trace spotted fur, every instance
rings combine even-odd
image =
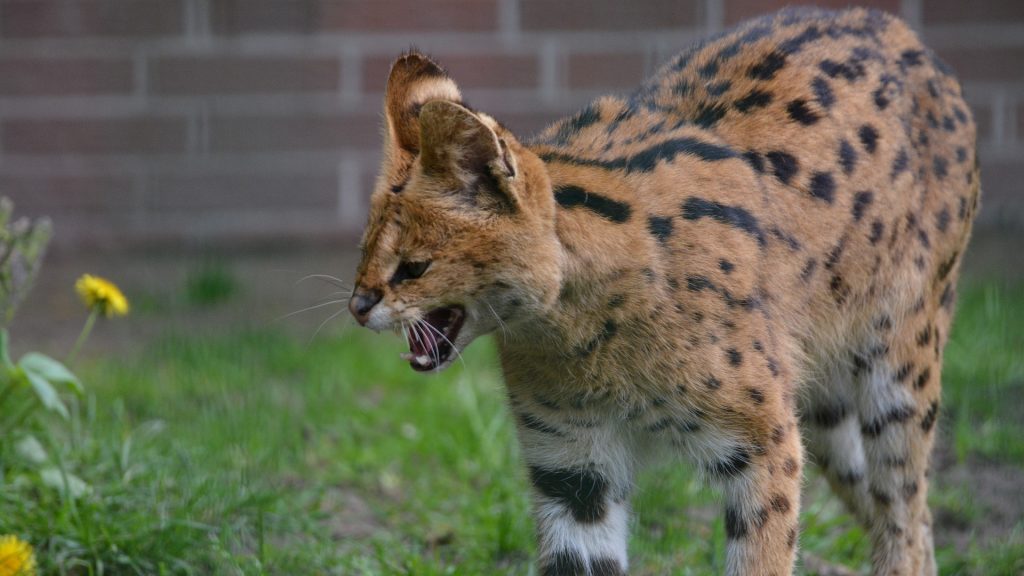
[[[440,307],[464,307],[466,320],[452,345],[461,350],[479,335],[495,332],[510,402],[533,492],[541,575],[625,574],[630,495],[637,468],[659,450],[679,455],[723,491],[728,575],[786,575],[793,570],[804,447],[871,536],[875,575],[935,575],[926,471],[938,415],[942,352],[949,330],[959,266],[980,196],[974,125],[955,78],[904,23],[882,12],[859,9],[838,12],[796,9],[753,20],[679,54],[629,97],[604,97],[524,142],[489,116],[466,107],[453,80],[423,54],[407,53],[392,68],[386,99],[385,159],[372,201],[352,309],[361,322],[377,330],[424,318]]]

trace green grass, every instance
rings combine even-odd
[[[88,483],[91,491],[76,500],[44,486],[8,442],[0,441],[0,534],[17,533],[36,545],[44,573],[83,575],[118,574],[532,574],[533,537],[526,489],[491,342],[476,343],[465,355],[465,362],[436,377],[419,376],[398,358],[403,342],[360,330],[319,337],[310,345],[278,328],[240,328],[225,336],[180,335],[162,338],[131,357],[99,359],[82,370],[89,392],[75,407],[70,425],[55,424],[47,442],[53,459]],[[956,329],[947,351],[943,429],[950,431],[958,460],[1024,465],[1024,287],[987,285],[963,290]],[[681,464],[645,473],[634,506],[638,514],[630,547],[634,574],[710,574],[722,571],[725,537],[714,494],[698,484]],[[852,566],[865,566],[866,538],[812,474],[804,507],[802,547],[818,557]],[[973,538],[964,554],[947,547],[938,552],[943,574],[1016,574],[1024,570],[1024,525],[993,538]],[[969,487],[934,489],[933,505],[981,533],[990,511],[969,498]]]

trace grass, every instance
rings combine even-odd
[[[17,533],[35,544],[44,574],[340,574],[349,575],[532,574],[533,537],[526,490],[491,342],[476,343],[454,369],[433,378],[416,375],[397,357],[404,345],[398,339],[351,330],[319,337],[311,345],[277,328],[240,328],[222,336],[169,335],[129,357],[98,360],[82,371],[90,393],[74,405],[72,421],[45,437],[52,459],[87,482],[90,490],[77,498],[44,486],[9,441],[0,443],[0,534]],[[943,423],[960,463],[1005,466],[1021,480],[1019,465],[1024,464],[1024,285],[981,285],[965,289],[947,355]],[[722,571],[725,536],[714,494],[698,484],[681,464],[649,472],[641,478],[631,550],[633,574],[708,574]],[[983,536],[992,511],[970,497],[972,485],[945,485],[936,477],[932,498],[938,515],[964,524],[968,542],[961,552],[948,545],[938,552],[943,574],[1018,575],[1024,568],[1024,523],[1003,534]],[[802,548],[828,561],[864,567],[867,539],[812,474],[803,513]]]

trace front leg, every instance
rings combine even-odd
[[[626,574],[628,562],[626,550],[630,512],[628,498],[632,481],[631,459],[624,441],[615,428],[576,417],[564,418],[548,409],[532,410],[513,404],[517,418],[519,439],[533,489],[533,512],[538,535],[539,573],[543,576],[614,576]]]

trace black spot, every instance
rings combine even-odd
[[[814,272],[817,266],[817,260],[812,257],[807,260],[801,271],[800,277],[805,282],[809,280],[811,276]]]
[[[710,61],[706,64],[698,69],[698,73],[705,78],[710,78],[715,76],[718,72],[720,64],[717,59]]]
[[[561,123],[555,135],[552,140],[552,143],[559,144],[564,144],[584,129],[600,121],[600,111],[595,105],[591,104],[586,107],[565,121]]]
[[[749,451],[743,447],[737,447],[728,458],[709,464],[707,470],[709,474],[718,479],[726,479],[735,477],[744,471],[749,465],[751,461],[751,457]]]
[[[877,148],[877,144],[879,136],[878,132],[873,126],[866,124],[860,127],[858,131],[858,136],[862,144],[867,152],[873,154]]]
[[[943,233],[947,231],[951,218],[948,208],[944,208],[936,214],[936,226],[939,231]]]
[[[882,489],[875,486],[869,486],[868,492],[878,506],[886,507],[892,505],[893,497]]]
[[[578,553],[572,550],[562,550],[545,559],[541,560],[540,576],[578,576],[586,574],[586,567],[582,558]]]
[[[620,565],[617,560],[606,558],[591,559],[590,566],[590,576],[625,576],[625,572]]]
[[[749,396],[754,403],[759,405],[764,403],[765,399],[764,393],[762,390],[755,388],[748,388],[747,392]]]
[[[958,213],[958,219],[962,221],[965,220],[967,213],[967,199],[961,196],[958,200],[959,200]]]
[[[791,154],[781,151],[771,151],[766,153],[766,157],[771,164],[775,175],[783,184],[788,184],[798,170],[798,160]]]
[[[932,429],[936,421],[939,409],[939,404],[937,400],[933,400],[930,405],[929,408],[921,421],[921,427],[923,431],[928,432]]]
[[[730,365],[736,367],[742,365],[742,354],[735,348],[730,348],[726,350],[726,352]]]
[[[919,484],[915,481],[910,481],[905,483],[902,490],[904,498],[909,502],[911,500],[916,496],[919,490]]]
[[[784,41],[779,46],[779,50],[785,54],[793,54],[800,51],[804,45],[822,37],[822,31],[815,25],[810,25],[799,34],[794,37]]]
[[[884,225],[881,221],[876,219],[876,220],[872,222],[871,231],[868,239],[869,239],[870,244],[875,245],[882,237],[884,233]]]
[[[754,109],[768,106],[771,102],[773,98],[773,94],[760,90],[756,89],[734,102],[734,107],[742,113],[747,113]]]
[[[922,57],[924,53],[920,50],[911,50],[909,49],[902,52],[900,61],[902,65],[911,66],[919,66],[923,64]]]
[[[760,173],[763,173],[765,168],[764,159],[758,152],[751,150],[742,153],[743,157],[754,170]]]
[[[720,96],[730,89],[731,85],[731,81],[727,80],[724,80],[707,85],[706,89],[709,95],[714,96]]]
[[[918,228],[917,238],[924,248],[930,248],[930,237],[924,229]]]
[[[914,388],[918,390],[923,389],[928,383],[930,379],[930,368],[926,367],[918,376],[914,383]]]
[[[795,237],[777,227],[772,227],[769,231],[771,235],[783,242],[787,245],[789,249],[795,252],[801,250],[801,244]]]
[[[830,280],[830,290],[837,303],[841,305],[845,303],[849,293],[849,286],[846,284],[841,275],[835,273]]]
[[[903,172],[908,170],[909,158],[905,148],[901,148],[894,159],[892,164],[892,168],[890,178],[894,180]]]
[[[401,183],[393,185],[390,188],[391,192],[396,193],[401,193],[404,189],[406,182]]]
[[[852,214],[855,222],[859,222],[862,218],[866,209],[873,201],[873,193],[870,191],[860,191],[855,194],[852,206]]]
[[[787,547],[792,550],[795,546],[797,538],[797,530],[795,527],[790,529],[787,535]]]
[[[857,152],[847,139],[841,139],[839,146],[839,162],[845,175],[850,175],[853,171],[857,161]]]
[[[564,436],[565,434],[561,431],[548,424],[531,414],[527,413],[519,413],[517,415],[521,425],[525,428],[546,434],[558,436]]]
[[[606,342],[616,335],[618,329],[617,325],[614,321],[609,319],[605,323],[600,333],[592,339],[581,346],[576,351],[578,356],[583,357],[588,356],[594,352],[600,344]]]
[[[839,261],[845,249],[846,241],[845,235],[830,251],[825,262],[825,268],[828,270],[832,270]]]
[[[943,262],[938,269],[936,279],[940,282],[946,278],[955,264],[959,256],[959,251],[957,251],[952,254],[950,258]]]
[[[943,116],[942,125],[944,130],[950,132],[954,132],[956,128],[952,117],[947,115]]]
[[[857,61],[839,62],[829,59],[819,62],[819,69],[831,78],[836,78],[841,77],[851,82],[855,81],[865,75],[865,69],[862,63]]]
[[[824,108],[830,108],[835,102],[835,96],[827,80],[817,75],[812,81],[811,86],[817,100]]]
[[[864,437],[869,438],[877,438],[886,427],[892,424],[900,423],[904,422],[913,417],[915,412],[912,406],[898,406],[893,408],[888,412],[871,421],[861,423],[861,431]]]
[[[834,475],[837,482],[843,485],[849,486],[853,486],[864,480],[864,472],[855,469],[854,471],[838,472]]]
[[[834,428],[840,424],[846,417],[848,413],[848,407],[842,404],[837,404],[833,405],[822,406],[804,416],[804,420],[819,428],[829,429]]]
[[[783,514],[787,513],[791,509],[791,504],[788,498],[781,494],[775,494],[770,500],[769,505],[775,512]]]
[[[564,208],[582,207],[590,210],[611,222],[620,223],[628,221],[632,211],[629,205],[589,191],[574,185],[562,185],[555,188],[554,193],[557,203]]]
[[[768,80],[774,77],[777,72],[786,65],[786,55],[779,52],[773,51],[765,56],[761,61],[750,69],[749,74],[750,78],[761,80]]]
[[[734,270],[735,266],[730,261],[723,259],[719,259],[719,267],[724,273],[729,274]]]
[[[594,523],[603,519],[606,511],[606,498],[607,484],[603,476],[593,471],[585,469],[546,469],[536,466],[530,466],[530,480],[541,494],[562,504],[568,508],[577,522],[586,523]]]
[[[797,99],[790,102],[787,106],[787,113],[793,120],[807,126],[815,124],[820,120],[820,116],[808,106],[807,100],[801,99]]]
[[[955,291],[953,288],[952,284],[947,284],[944,289],[942,294],[940,297],[940,305],[948,311],[952,309],[953,302],[955,298]]]
[[[926,326],[924,329],[919,332],[916,337],[916,342],[919,347],[924,347],[929,345],[931,340],[932,332],[930,326]]]
[[[810,192],[813,197],[823,200],[828,204],[832,204],[834,200],[835,182],[831,173],[827,172],[817,172],[812,175],[810,182]]]
[[[723,118],[727,111],[725,107],[718,103],[702,103],[699,106],[693,119],[693,122],[700,127],[707,128],[713,127],[717,122]]]
[[[569,154],[559,153],[544,153],[539,156],[546,162],[559,162],[576,165],[597,167],[612,170],[624,170],[628,173],[652,171],[660,160],[672,161],[678,155],[685,154],[707,161],[718,161],[734,158],[738,155],[730,148],[713,144],[689,137],[682,137],[665,141],[630,156],[603,160],[577,157]]]
[[[956,156],[957,162],[962,163],[967,160],[967,152],[966,148],[962,147],[958,147],[956,150]]]
[[[608,307],[611,309],[619,308],[624,304],[626,300],[626,296],[622,294],[618,294],[611,297],[608,303]]]
[[[937,178],[944,179],[948,174],[948,161],[944,158],[940,156],[935,156],[933,159],[933,172]]]
[[[721,382],[717,378],[713,376],[708,376],[705,381],[706,386],[710,389],[715,390],[719,389],[721,386]]]
[[[663,245],[673,233],[673,221],[672,217],[668,217],[648,216],[648,228],[651,234],[655,236]]]
[[[880,78],[881,83],[877,89],[872,94],[875,103],[879,110],[885,110],[890,103],[892,98],[900,90],[900,83],[896,78],[888,74],[883,74]]]
[[[756,218],[744,208],[726,205],[712,201],[694,197],[689,197],[682,206],[683,216],[686,220],[696,220],[706,217],[727,225],[735,227],[754,237],[761,246],[765,245],[764,234]]]
[[[745,537],[748,533],[748,528],[747,524],[743,519],[740,512],[731,507],[726,507],[725,512],[725,528],[728,539],[739,539]]]

